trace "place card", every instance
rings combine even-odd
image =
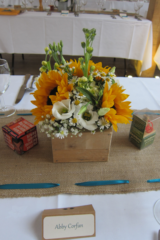
[[[120,13],[119,16],[122,17],[127,17],[127,14],[125,13]]]
[[[86,205],[84,206],[76,207],[64,208],[58,209],[44,210],[42,214],[42,240],[49,240],[68,239],[76,238],[89,237],[94,237],[95,235],[95,211],[92,205]]]
[[[66,16],[68,16],[69,12],[70,11],[64,10],[62,10],[61,13],[61,15]]]
[[[13,150],[20,155],[27,151],[33,147],[38,144],[37,130],[35,125],[31,123],[25,119],[21,117],[10,123],[2,127],[2,130],[4,135],[4,139],[7,145]]]

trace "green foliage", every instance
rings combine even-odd
[[[87,110],[87,106],[92,102],[88,102],[86,105],[82,106],[78,114],[79,115],[86,111]]]
[[[95,105],[95,99],[92,93],[91,93],[87,90],[83,88],[79,87],[77,87],[78,92],[79,91],[84,95],[85,95],[88,100],[92,102],[93,105]]]
[[[99,117],[100,116],[104,116],[110,109],[111,108],[100,108],[98,112]]]

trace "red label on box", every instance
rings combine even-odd
[[[38,141],[36,126],[25,119],[21,117],[14,121],[2,127],[3,132],[5,141],[9,147],[15,151],[19,154],[23,154],[23,153],[31,148],[36,145],[37,145]]]

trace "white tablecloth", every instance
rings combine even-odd
[[[96,28],[97,35],[96,36],[93,45],[94,49],[93,56],[110,57],[141,60],[143,61],[142,71],[151,67],[152,63],[152,22],[148,20],[139,21],[133,17],[130,16],[124,19],[117,16],[117,19],[112,19],[110,15],[82,14],[77,18],[72,14],[66,17],[63,16],[59,13],[53,13],[50,17],[44,12],[27,12],[16,16],[0,16],[0,53],[17,53],[44,54],[44,48],[50,43],[56,42],[57,43],[62,39],[64,44],[64,49],[63,53],[67,55],[83,55],[83,50],[81,47],[81,42],[85,40],[82,30],[84,28]]]
[[[119,0],[117,1],[111,0],[107,0],[104,5],[104,9],[105,7],[107,11],[111,11],[113,9],[118,9],[121,11],[125,10],[126,11],[130,13],[134,13],[135,12],[134,7],[134,2],[128,1]],[[86,10],[97,10],[97,7],[96,0],[87,0],[87,3],[85,7]],[[140,10],[140,15],[146,18],[148,10],[149,2],[146,0],[143,5],[141,9]],[[7,6],[9,4],[15,5],[18,4],[22,4],[22,1],[20,0],[5,0],[5,6]],[[48,0],[46,4],[45,2],[42,3],[44,8],[49,5],[53,5],[54,4],[54,0]],[[33,0],[33,6],[39,6],[39,0]],[[32,5],[27,0],[27,7],[31,7]],[[70,6],[70,0],[68,2],[68,6]],[[82,8],[83,10],[83,7]]]
[[[41,214],[44,209],[61,208],[75,206],[79,206],[88,204],[92,204],[96,212],[96,237],[89,239],[102,240],[110,239],[108,240],[144,240],[156,240],[159,228],[159,225],[154,218],[153,213],[153,206],[156,200],[160,198],[160,191],[149,191],[151,192],[137,193],[121,194],[85,195],[81,196],[73,195],[60,195],[51,197],[31,198],[26,198],[0,199],[0,235],[1,239],[32,240],[41,240]],[[132,101],[132,108],[137,109],[148,108],[154,110],[160,110],[160,96],[159,92],[160,86],[160,79],[138,78],[134,78],[130,79],[126,78],[118,78],[130,96],[128,100]],[[18,89],[22,83],[23,76],[11,76],[11,83],[9,88],[4,95],[6,104],[14,104]],[[26,93],[21,102],[14,106],[18,109],[30,109],[34,107],[30,102],[32,95]]]

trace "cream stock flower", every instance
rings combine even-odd
[[[62,119],[66,119],[70,118],[75,110],[75,107],[73,103],[71,104],[73,105],[70,104],[71,100],[69,99],[64,99],[66,100],[59,101],[54,104],[52,109],[52,113],[55,118],[59,120]]]
[[[81,114],[78,114],[80,110],[80,109],[79,105],[78,108],[77,106],[74,114],[74,118],[78,119],[78,123],[86,129],[92,131],[93,131],[97,128],[97,124],[96,126],[95,122],[98,121],[98,116],[97,112],[93,111],[92,112],[93,106],[89,104],[87,107],[86,111]]]

